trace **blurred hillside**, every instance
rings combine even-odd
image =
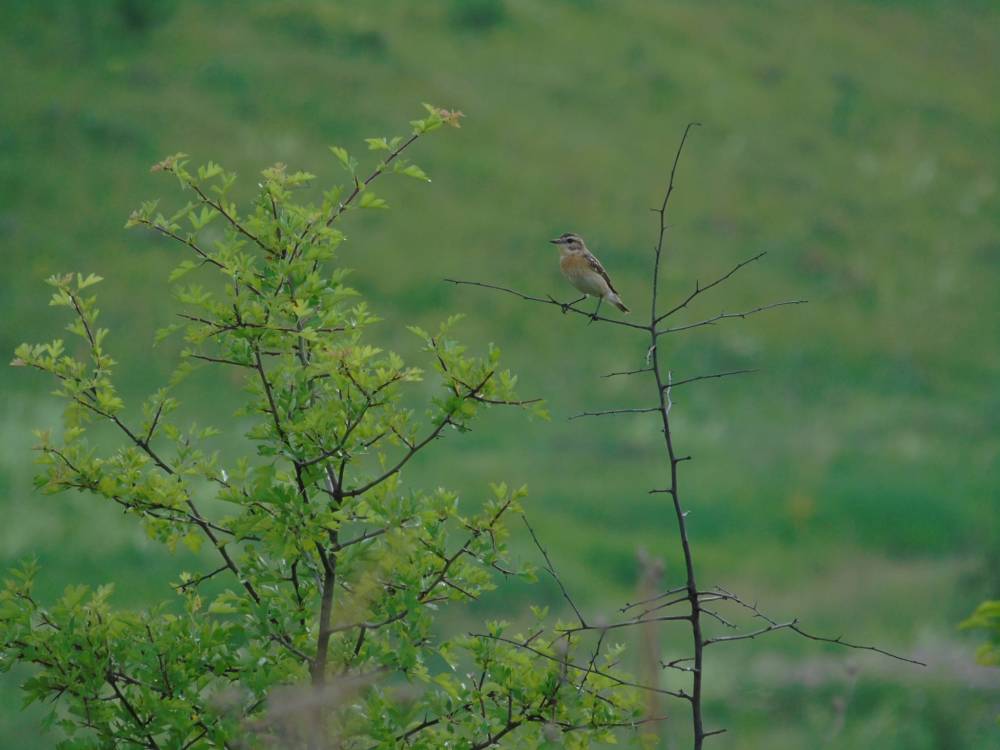
[[[810,304],[667,337],[675,378],[724,369],[762,367],[755,376],[694,384],[674,399],[680,450],[695,456],[683,475],[701,581],[737,589],[781,617],[797,615],[813,629],[918,655],[932,665],[923,671],[778,635],[709,653],[710,715],[730,730],[718,748],[996,748],[1000,678],[972,666],[973,645],[953,628],[984,595],[998,595],[1000,454],[1000,191],[999,9],[989,2],[611,2],[607,0],[482,0],[382,3],[13,0],[0,5],[0,242],[7,266],[0,278],[0,351],[59,335],[64,321],[46,306],[45,276],[68,270],[95,272],[123,391],[135,403],[169,377],[177,345],[152,346],[152,333],[173,317],[166,275],[182,256],[157,238],[121,229],[130,210],[147,198],[182,203],[173,183],[147,169],[165,154],[180,151],[238,170],[247,196],[259,170],[278,160],[318,174],[323,186],[342,177],[326,146],[339,143],[363,156],[363,137],[400,133],[424,100],[466,112],[463,128],[420,143],[414,157],[434,182],[385,181],[391,212],[352,216],[342,256],[359,288],[384,317],[382,340],[413,360],[421,355],[403,323],[426,325],[463,311],[462,338],[501,346],[525,393],[550,400],[550,424],[502,414],[407,471],[407,482],[455,486],[473,504],[491,479],[530,484],[529,512],[568,583],[592,612],[614,611],[635,589],[637,548],[665,558],[669,582],[679,577],[672,519],[652,487],[663,485],[655,419],[566,420],[579,411],[647,404],[650,386],[642,380],[598,376],[641,366],[646,340],[508,297],[442,283],[442,277],[482,280],[569,299],[549,238],[569,229],[583,235],[608,268],[630,307],[645,311],[654,215],[682,126],[695,118],[705,124],[689,141],[672,204],[665,293],[675,299],[762,249],[769,254],[678,317],[687,321],[787,298],[808,298]],[[139,605],[162,596],[177,563],[112,510],[80,497],[41,498],[31,487],[31,429],[58,423],[58,405],[40,375],[4,368],[0,370],[0,562],[39,557],[46,596],[70,582],[118,581],[118,602]],[[35,726],[39,710],[19,714],[16,672],[0,679],[0,748],[48,747]],[[207,372],[186,389],[189,413],[203,422],[228,423],[238,382]],[[532,591],[501,589],[482,613],[505,612],[554,593],[545,583]]]

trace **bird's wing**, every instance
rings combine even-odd
[[[597,273],[605,280],[612,292],[618,294],[608,274],[598,259],[591,253],[588,250],[585,255],[589,268]]]

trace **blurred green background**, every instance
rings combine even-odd
[[[140,200],[178,194],[149,164],[177,150],[239,170],[248,196],[260,169],[279,160],[333,182],[341,176],[326,147],[336,142],[362,154],[362,137],[401,133],[423,100],[466,112],[463,128],[425,140],[413,155],[435,181],[385,181],[392,212],[351,216],[342,258],[385,321],[381,341],[414,359],[419,356],[403,322],[431,325],[453,311],[468,314],[458,333],[467,341],[496,341],[527,395],[549,399],[553,421],[527,423],[522,415],[492,413],[473,434],[446,443],[408,470],[408,482],[452,485],[474,504],[491,478],[530,484],[528,509],[565,579],[589,612],[611,614],[636,592],[638,549],[665,560],[670,585],[682,579],[671,512],[649,488],[663,485],[662,449],[654,417],[567,421],[577,411],[647,404],[649,382],[600,374],[642,366],[646,340],[505,296],[441,283],[443,276],[483,280],[568,299],[548,238],[568,229],[581,233],[607,266],[627,303],[644,315],[657,203],[683,125],[700,119],[681,166],[670,221],[665,294],[673,300],[759,250],[770,254],[678,317],[686,321],[786,298],[806,297],[811,303],[667,337],[667,357],[676,378],[723,369],[760,367],[756,376],[695,384],[675,394],[678,450],[695,455],[681,476],[701,582],[737,590],[777,617],[796,615],[814,631],[881,645],[928,661],[926,670],[781,634],[708,651],[709,725],[730,728],[712,747],[939,749],[999,747],[1000,676],[973,665],[974,640],[954,628],[979,599],[999,594],[1000,388],[1000,138],[1000,11],[992,2],[670,2],[591,0],[473,0],[442,2],[5,1],[0,7],[0,313],[0,351],[59,335],[64,321],[46,307],[45,276],[69,269],[107,278],[99,290],[124,393],[136,404],[171,372],[176,346],[152,347],[152,333],[174,314],[165,278],[180,252],[151,236],[121,229]],[[47,597],[71,582],[116,581],[123,607],[164,597],[180,561],[153,545],[121,515],[87,497],[43,497],[32,491],[31,429],[58,423],[59,404],[40,374],[0,369],[0,564],[38,556]],[[0,748],[51,747],[36,725],[40,710],[20,711],[17,685],[29,672],[17,670],[0,678]],[[235,403],[237,381],[208,372],[184,391],[192,415],[224,426]],[[547,581],[537,588],[500,589],[475,616],[512,611],[558,594]],[[661,633],[665,653],[679,655],[688,639],[680,629]],[[666,731],[682,738],[687,722],[682,706],[672,706]]]

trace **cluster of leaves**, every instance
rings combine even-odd
[[[988,600],[981,603],[971,615],[959,626],[964,629],[977,629],[987,631],[990,641],[981,645],[977,653],[977,661],[984,666],[1000,667],[1000,600]]]
[[[39,434],[40,488],[48,493],[77,489],[117,503],[140,521],[151,537],[170,547],[183,544],[215,560],[204,573],[181,571],[161,605],[144,612],[117,611],[108,600],[112,590],[72,587],[48,608],[33,596],[34,565],[15,571],[0,595],[0,670],[22,661],[37,668],[25,687],[29,701],[50,700],[67,749],[133,745],[150,748],[283,747],[485,747],[500,743],[582,747],[638,720],[638,696],[616,666],[617,652],[579,656],[587,634],[555,622],[522,636],[505,623],[490,623],[483,634],[442,639],[434,618],[447,603],[472,601],[494,587],[497,574],[531,576],[508,560],[506,517],[520,513],[524,491],[497,484],[480,509],[465,511],[452,491],[403,487],[401,469],[445,434],[463,432],[486,409],[510,405],[544,414],[541,404],[516,397],[516,377],[501,368],[496,348],[477,358],[452,338],[453,317],[432,333],[414,327],[441,388],[422,418],[402,403],[406,389],[426,374],[370,342],[376,316],[346,283],[347,271],[336,263],[345,213],[386,206],[371,184],[388,171],[426,180],[425,173],[401,155],[417,138],[446,124],[458,126],[460,113],[429,107],[405,138],[367,140],[380,159],[366,179],[358,176],[358,161],[342,148],[332,149],[351,181],[323,192],[319,204],[301,198],[314,176],[277,165],[263,171],[257,198],[243,213],[230,196],[237,177],[212,162],[190,172],[185,155],[168,157],[153,168],[174,176],[192,200],[168,215],[149,202],[131,215],[127,226],[148,228],[183,246],[189,256],[174,271],[183,322],[158,334],[183,336],[182,360],[171,383],[148,398],[139,415],[130,415],[113,382],[114,367],[91,288],[100,278],[69,275],[50,278],[53,304],[71,309],[73,343],[22,344],[13,364],[54,375],[66,405],[62,435]],[[230,462],[210,447],[216,430],[176,424],[176,384],[202,365],[234,368],[244,374],[248,397],[241,414],[250,421],[247,456]],[[87,433],[94,423],[111,424],[123,438],[120,449],[101,452]],[[215,270],[225,284],[188,283],[189,273]]]

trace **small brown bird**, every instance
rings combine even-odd
[[[601,304],[605,299],[626,314],[630,312],[628,307],[622,302],[605,269],[596,257],[589,251],[581,237],[573,233],[565,233],[550,241],[561,249],[560,268],[564,276],[575,288],[584,293],[584,297],[569,304],[575,304],[589,296],[595,296],[599,298],[597,307],[591,317],[596,320]]]

